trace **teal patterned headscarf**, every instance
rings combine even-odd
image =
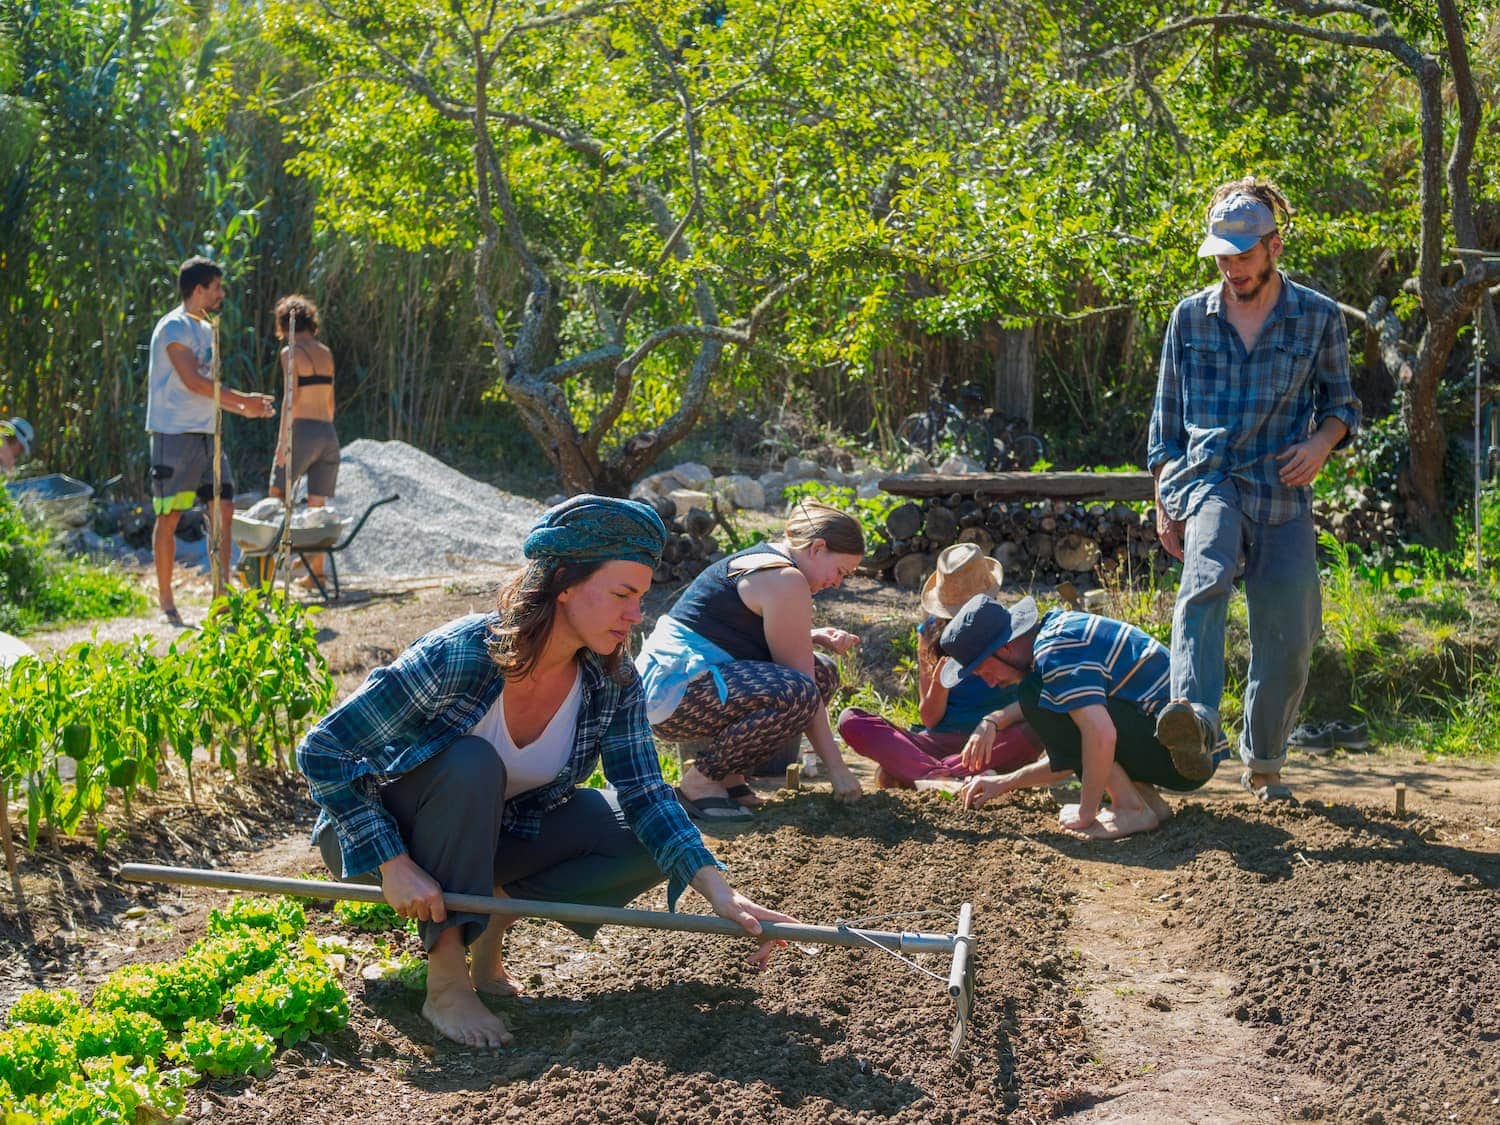
[[[655,510],[643,502],[586,494],[580,494],[548,510],[531,531],[523,545],[523,553],[527,559],[587,563],[619,560],[637,562],[654,569],[659,564],[668,530]]]

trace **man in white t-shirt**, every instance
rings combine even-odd
[[[182,626],[171,586],[175,549],[174,534],[181,515],[199,499],[208,504],[213,498],[213,329],[207,317],[223,305],[222,268],[208,259],[193,256],[180,266],[178,284],[183,303],[159,320],[151,338],[146,426],[151,442],[151,480],[155,519],[153,549],[162,617],[170,624]],[[270,418],[276,411],[270,395],[250,394],[220,386],[221,410],[253,418]],[[227,574],[230,555],[228,529],[232,517],[234,488],[227,457],[221,453],[221,491],[218,500],[224,534],[219,543],[221,573]]]

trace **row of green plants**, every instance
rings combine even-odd
[[[129,824],[132,796],[143,786],[156,790],[166,763],[176,758],[185,773],[190,799],[197,804],[195,758],[200,747],[227,771],[244,765],[286,767],[290,750],[310,720],[327,709],[333,697],[333,679],[318,647],[309,609],[276,593],[236,592],[216,602],[201,628],[180,638],[159,655],[142,636],[123,642],[86,641],[49,656],[24,658],[8,671],[0,699],[0,827],[13,880],[16,876],[7,807],[13,793],[26,794],[26,843],[33,849],[44,826],[54,842],[89,818],[101,849],[109,832],[99,815],[110,803],[121,803]],[[62,766],[71,759],[72,777]]]
[[[4,489],[0,489],[0,631],[20,635],[49,623],[106,618],[144,610],[147,601],[131,578],[117,569],[93,565],[81,559],[68,558],[54,548],[46,526],[31,519]]]
[[[305,911],[296,900],[242,899],[209,914],[208,934],[174,961],[123,966],[101,982],[88,1006],[71,989],[35,990],[21,995],[9,1011],[7,1029],[0,1032],[0,1111],[7,1125],[87,1125],[173,1119],[184,1109],[185,1089],[206,1076],[263,1076],[273,1068],[276,1049],[343,1028],[350,1017],[347,995],[339,977],[339,964],[306,931]]]

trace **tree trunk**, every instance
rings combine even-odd
[[[1445,546],[1452,536],[1451,516],[1442,500],[1443,469],[1446,457],[1447,438],[1437,407],[1437,396],[1442,374],[1456,337],[1456,329],[1450,323],[1452,312],[1446,310],[1430,318],[1420,343],[1414,369],[1402,406],[1402,419],[1409,436],[1408,458],[1400,473],[1398,485],[1407,525],[1422,541]]]
[[[1036,329],[1032,324],[1015,330],[992,325],[985,331],[985,341],[992,359],[993,385],[993,405],[997,411],[1007,417],[1024,419],[1027,428],[1033,425],[1034,418],[1034,400],[1036,377]]]

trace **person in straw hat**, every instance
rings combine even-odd
[[[909,787],[922,778],[964,778],[988,769],[1007,773],[1039,758],[1042,743],[1022,718],[1015,684],[992,687],[978,676],[966,677],[951,689],[943,684],[938,673],[943,660],[938,648],[939,635],[958,609],[976,594],[997,596],[1004,578],[1001,564],[972,543],[958,543],[940,552],[935,570],[924,585],[919,601],[927,616],[918,629],[919,711],[922,726],[907,730],[878,715],[856,708],[846,708],[837,719],[840,736],[855,752],[876,762],[879,787]]]

